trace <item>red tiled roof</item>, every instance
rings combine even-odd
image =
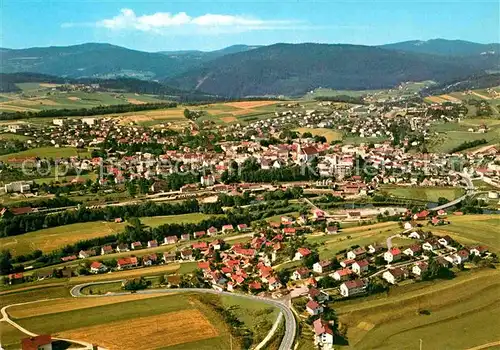
[[[49,344],[53,341],[50,335],[46,334],[44,335],[40,335],[33,337],[26,338],[22,339],[21,344],[23,350],[37,350],[42,346]]]

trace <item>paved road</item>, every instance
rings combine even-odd
[[[466,190],[466,194],[452,201],[442,205],[441,205],[428,210],[430,211],[436,211],[454,206],[462,201],[466,198],[476,193],[476,190],[474,185],[469,175],[463,172],[459,173],[460,172],[456,172],[453,174],[461,176],[464,181],[465,181],[467,185]]]
[[[182,292],[191,292],[220,295],[225,295],[247,299],[262,302],[279,308],[285,318],[285,332],[278,350],[292,350],[297,329],[296,321],[291,309],[285,302],[278,300],[262,297],[244,294],[217,291],[212,289],[184,288],[179,288],[177,289],[153,289],[137,291],[137,294],[177,293]],[[81,289],[94,285],[117,282],[121,282],[124,280],[115,280],[113,281],[107,281],[86,283],[77,285],[72,288],[70,292],[73,297],[102,297],[124,295],[128,295],[131,293],[127,292],[110,293],[103,295],[86,295],[81,293]]]

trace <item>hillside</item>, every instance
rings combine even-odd
[[[0,50],[0,69],[1,73],[25,72],[32,72],[77,78],[82,77],[90,77],[113,78],[123,76],[150,79],[164,78],[181,72],[190,67],[189,63],[185,63],[180,59],[176,59],[160,54],[143,52],[107,44],[88,43],[88,44],[60,47],[35,48],[12,50]]]
[[[277,44],[225,56],[206,63],[201,67],[167,80],[167,84],[187,90],[195,89],[214,94],[229,96],[274,95],[301,95],[308,91],[321,87],[339,89],[374,89],[391,87],[406,81],[416,81],[431,80],[442,82],[453,80],[470,75],[487,67],[490,63],[477,62],[473,64],[469,62],[441,56],[401,52],[366,46],[338,44],[334,45],[322,44]]]
[[[219,50],[209,51],[190,50],[180,51],[160,51],[159,53],[175,59],[193,60],[192,65],[202,62],[205,62],[230,54],[248,51],[257,48],[261,46],[235,45],[233,45]]]
[[[414,40],[383,45],[379,47],[386,49],[401,51],[448,56],[472,56],[493,54],[494,51],[498,55],[500,52],[500,44],[483,44],[460,40],[431,39],[426,41]]]

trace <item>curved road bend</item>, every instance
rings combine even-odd
[[[291,350],[293,347],[297,327],[295,318],[289,306],[282,301],[257,296],[226,292],[220,292],[212,289],[190,288],[179,288],[177,289],[153,289],[137,291],[137,294],[175,293],[184,292],[188,292],[234,296],[250,300],[259,301],[274,306],[280,309],[285,319],[285,333],[279,346],[279,350]],[[113,281],[107,281],[86,283],[77,285],[72,288],[70,292],[73,297],[100,297],[124,295],[131,294],[128,292],[118,292],[101,295],[85,295],[81,293],[81,289],[94,285],[121,282],[124,280],[115,280]]]
[[[12,304],[2,307],[0,311],[2,317],[0,320],[0,322],[5,322],[9,324],[28,336],[33,337],[37,336],[37,334],[30,331],[26,329],[12,320],[7,313],[7,309],[14,306],[19,306],[29,304],[46,301],[51,300],[56,300],[61,298],[55,298],[51,299],[46,299],[27,302],[21,303]],[[85,342],[77,340],[61,338],[54,338],[53,336],[52,340],[57,340],[64,341],[82,346],[83,347],[79,349],[92,349],[92,344]]]

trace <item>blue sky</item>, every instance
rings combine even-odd
[[[500,42],[499,13],[499,1],[431,1],[400,0],[394,1],[338,1],[274,0],[246,1],[230,0],[172,1],[151,0],[141,1],[93,0],[3,0],[1,11],[1,47],[20,48],[35,46],[70,45],[88,42],[105,42],[140,50],[151,51],[189,49],[212,50],[235,44],[264,45],[279,42],[296,43],[301,42],[342,43],[373,45],[414,39],[425,40],[433,38],[460,39],[484,43]]]

